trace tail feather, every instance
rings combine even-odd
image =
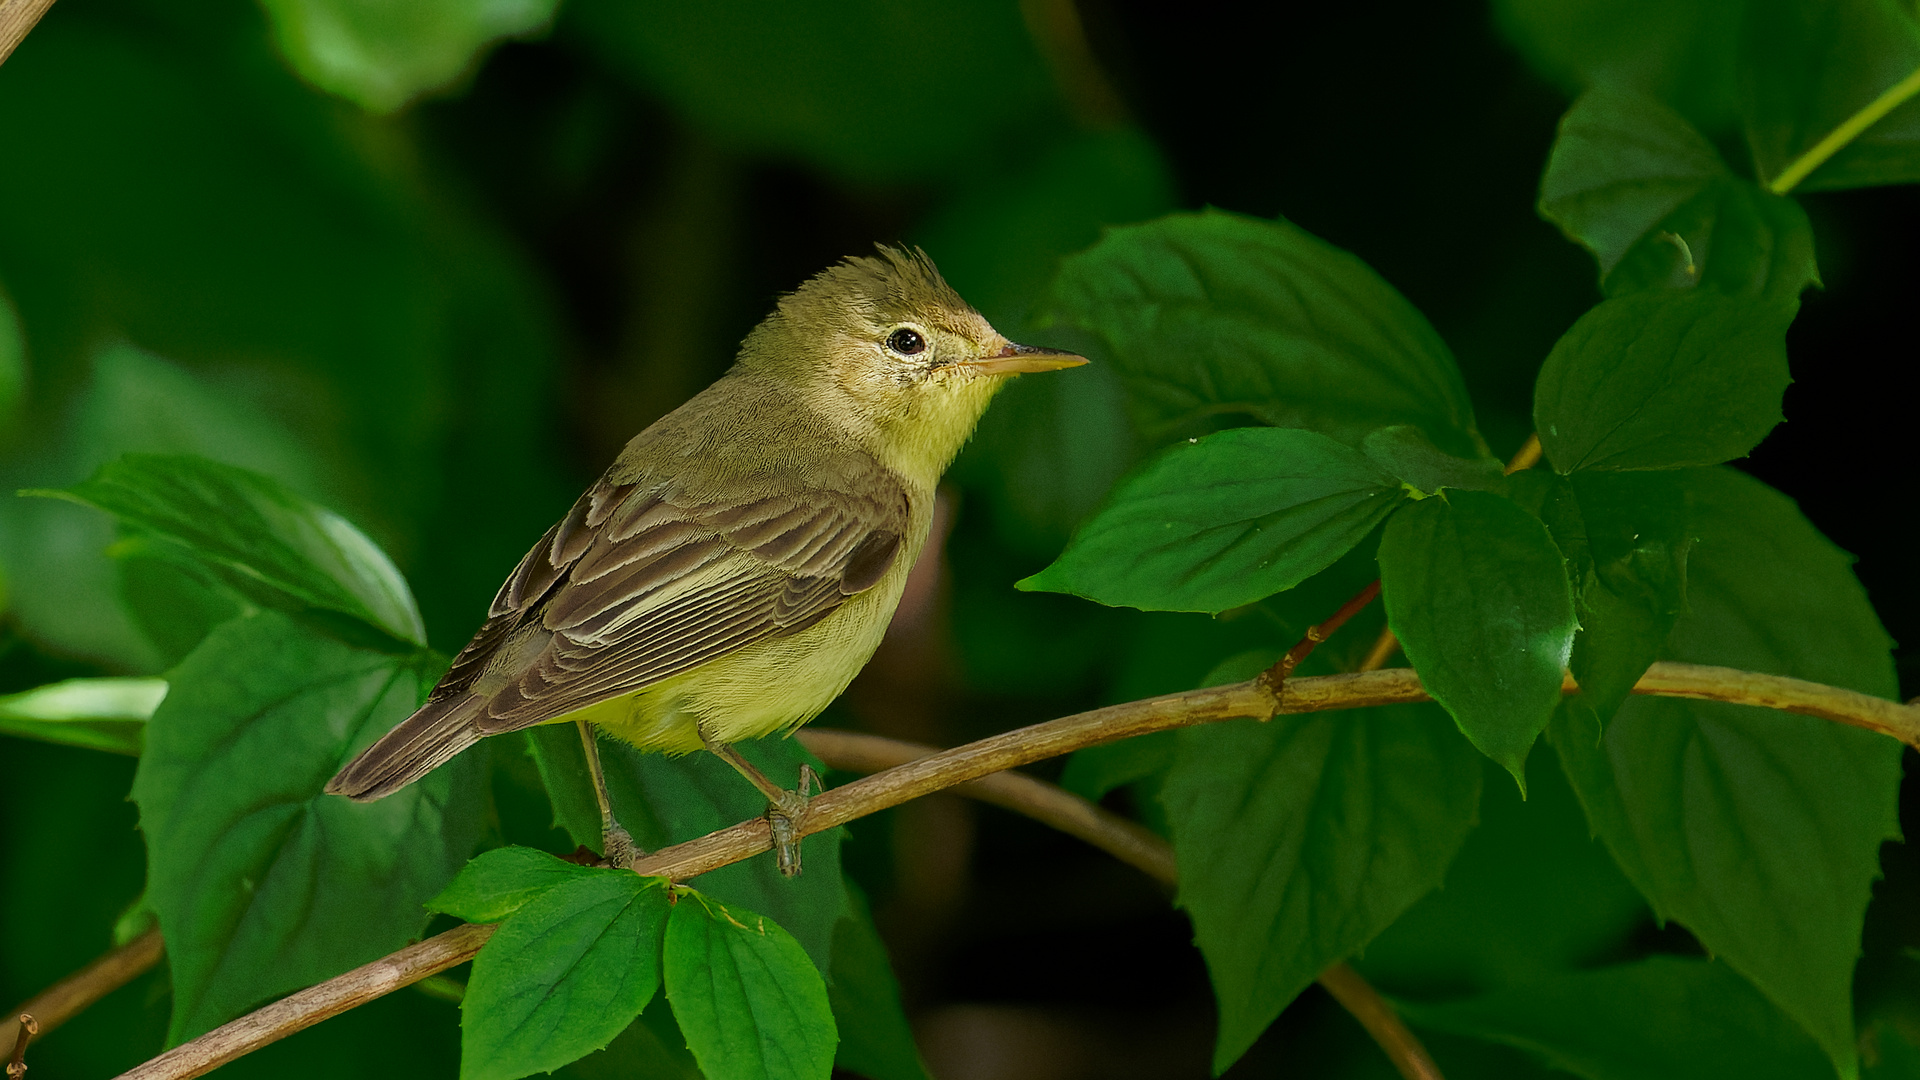
[[[329,781],[324,791],[362,802],[380,799],[409,785],[480,740],[483,736],[475,721],[483,712],[485,700],[475,695],[462,695],[426,704],[358,756]]]

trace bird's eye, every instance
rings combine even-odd
[[[903,327],[892,332],[886,340],[885,345],[899,355],[910,356],[923,352],[927,346],[925,338],[917,331]]]

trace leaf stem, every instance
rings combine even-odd
[[[1295,669],[1323,642],[1379,595],[1381,584],[1380,579],[1375,579],[1327,619],[1309,628],[1301,639],[1271,667],[1258,676],[1256,682],[1277,697],[1283,693],[1285,685]]]
[[[1541,459],[1543,449],[1537,432],[1533,432],[1516,452],[1504,469],[1504,475],[1510,475],[1530,469]]]
[[[1085,747],[1152,732],[1237,718],[1326,711],[1431,700],[1409,667],[1292,679],[1282,703],[1253,681],[1140,700],[1048,721],[926,756],[825,792],[811,800],[801,831],[816,833],[921,796]],[[186,1080],[331,1016],[474,958],[494,927],[468,925],[447,932],[255,1011],[123,1074],[120,1080]],[[1781,676],[1700,665],[1661,662],[1653,665],[1634,688],[1635,693],[1745,704],[1806,715],[1881,732],[1920,749],[1920,708],[1844,689]],[[758,817],[648,855],[633,867],[637,872],[682,881],[770,850],[767,819]],[[1562,691],[1578,692],[1577,683],[1567,674]]]
[[[27,1070],[24,1060],[26,1050],[31,1040],[41,1030],[34,1016],[26,1012],[20,1012],[16,1019],[17,1030],[12,1051],[5,1066],[5,1074],[9,1080],[21,1080]]]
[[[1767,185],[1775,195],[1786,195],[1809,175],[1870,127],[1920,91],[1920,68],[1882,93],[1873,101],[1849,117],[1812,147],[1801,155]]]
[[[1178,887],[1175,855],[1170,843],[1138,824],[1050,783],[1016,772],[1001,772],[959,785],[949,790],[1009,809],[1088,842],[1140,870],[1170,890]],[[1323,970],[1317,981],[1369,1032],[1405,1080],[1444,1080],[1431,1056],[1376,989],[1342,960]],[[830,729],[802,729],[795,738],[832,768],[853,772],[875,772],[937,753],[937,748],[864,734]]]

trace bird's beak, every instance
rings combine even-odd
[[[1065,351],[1008,342],[998,351],[984,356],[977,360],[962,362],[964,366],[978,373],[999,375],[1049,371],[1080,366],[1090,362],[1085,358]]]

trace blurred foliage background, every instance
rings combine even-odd
[[[384,5],[314,0],[62,0],[0,71],[0,490],[70,484],[126,450],[198,453],[265,472],[349,516],[392,553],[415,587],[433,644],[450,652],[476,627],[499,580],[630,436],[713,379],[777,293],[876,241],[922,244],[955,286],[1012,337],[1086,347],[1026,319],[1059,260],[1112,226],[1202,205],[1288,219],[1365,259],[1425,312],[1456,352],[1494,452],[1508,455],[1526,436],[1534,371],[1555,340],[1598,296],[1590,260],[1533,211],[1555,122],[1606,42],[1570,52],[1596,6],[1505,0],[1494,4],[1168,9],[1127,0],[853,0],[829,9],[750,0],[690,6],[591,0]],[[874,903],[927,1058],[940,1078],[1204,1076],[1213,1029],[1211,992],[1184,918],[1138,873],[1026,821],[940,796],[858,823],[844,856]],[[1369,567],[1224,620],[1120,611],[1010,587],[1043,565],[1154,435],[1131,427],[1117,382],[1097,366],[1072,380],[1025,380],[1004,394],[952,475],[948,538],[874,666],[822,722],[946,745],[1081,707],[1194,686],[1222,654],[1283,647]],[[1784,425],[1743,467],[1795,497],[1816,525],[1849,551],[1884,623],[1904,643],[1920,638],[1920,571],[1895,493],[1912,465],[1909,402],[1885,385],[1912,357],[1910,310],[1920,255],[1920,198],[1910,186],[1808,196],[1826,291],[1810,294],[1789,338],[1795,376]],[[1478,829],[1439,892],[1371,947],[1359,967],[1390,993],[1482,991],[1585,964],[1697,948],[1678,927],[1661,929],[1586,827],[1550,755],[1535,755],[1531,801],[1489,778]],[[0,737],[0,1000],[21,1000],[104,950],[144,879],[126,759]],[[163,672],[195,638],[131,622],[117,597],[178,587],[157,563],[107,556],[113,525],[83,507],[0,497],[0,694],[75,675]],[[458,1054],[453,1005],[405,992],[233,1065],[229,1075],[452,1076]],[[166,1028],[166,977],[156,972],[121,990],[34,1051],[47,1076],[104,1076],[150,1056]],[[1387,1065],[1354,1024],[1313,990],[1230,1075],[1383,1075]],[[1874,960],[1920,944],[1920,864],[1892,845],[1870,918],[1858,1013],[1920,1006],[1913,960]],[[1515,1076],[1539,1071],[1506,1051],[1434,1038],[1450,1070]],[[1710,134],[1727,113],[1711,72],[1668,93]],[[1905,696],[1920,693],[1919,653],[1898,652]]]

